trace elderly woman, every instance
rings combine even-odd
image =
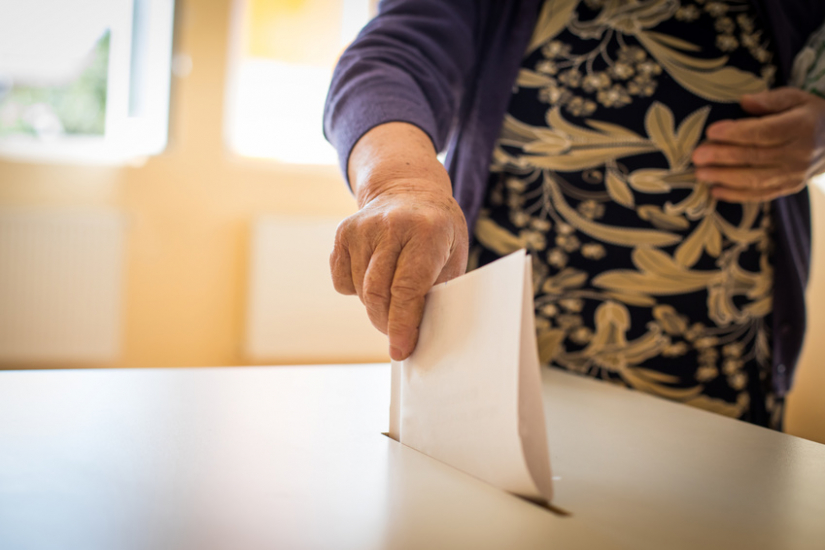
[[[781,429],[783,402],[802,343],[805,319],[804,295],[811,244],[807,181],[825,168],[825,99],[786,86],[795,54],[825,18],[825,3],[820,0],[513,0],[388,0],[342,57],[334,75],[325,113],[325,133],[336,148],[361,210],[340,224],[330,265],[337,290],[360,296],[374,325],[389,336],[391,357],[401,361],[414,350],[426,292],[434,285],[523,247],[533,257],[537,336],[541,361],[772,428]],[[447,148],[446,170],[435,155]]]

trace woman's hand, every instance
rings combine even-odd
[[[401,123],[390,123],[372,129],[356,145],[349,160],[349,174],[361,209],[339,225],[330,261],[333,282],[338,293],[359,295],[374,326],[389,336],[391,358],[405,360],[415,348],[426,294],[432,286],[463,274],[466,268],[468,247],[467,224],[460,208],[452,195],[449,177],[437,159],[430,139],[416,127]]]
[[[741,104],[744,109],[755,116],[751,118],[719,121],[709,126],[706,132],[709,141],[696,148],[692,156],[698,180],[713,183],[712,194],[718,199],[730,202],[752,202],[767,201],[802,190],[810,178],[825,171],[825,99],[793,88],[781,88],[742,97]]]

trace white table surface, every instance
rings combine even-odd
[[[0,549],[266,549],[483,548],[817,549],[825,549],[825,446],[558,371],[544,369],[545,403],[557,506],[571,513],[566,518],[500,491],[383,436],[387,426],[390,368],[386,365],[349,366],[132,370],[0,371]]]

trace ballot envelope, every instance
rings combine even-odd
[[[392,392],[389,435],[399,442],[504,490],[538,502],[549,503],[552,497],[552,481],[542,399],[540,368],[535,333],[531,257],[521,250],[451,281],[434,286],[427,295],[417,348],[407,360],[392,363]]]

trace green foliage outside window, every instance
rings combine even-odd
[[[108,29],[95,45],[83,70],[73,81],[64,84],[49,86],[39,86],[20,84],[13,84],[5,93],[0,89],[0,135],[25,134],[38,136],[67,134],[78,135],[103,135],[105,130],[108,66],[110,46],[110,33]]]

